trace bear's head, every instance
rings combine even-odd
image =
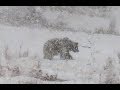
[[[65,41],[65,42],[67,46],[68,50],[75,52],[79,52],[78,46],[78,42],[75,42],[66,37],[62,39]]]
[[[77,41],[76,43],[75,41],[72,46],[72,51],[75,52],[79,52],[78,45]]]

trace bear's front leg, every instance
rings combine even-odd
[[[63,47],[60,53],[60,59],[65,60],[69,59],[73,59],[71,55],[69,54],[69,50],[65,47],[64,49]]]
[[[65,56],[65,60],[66,59],[72,60],[73,58],[68,52]]]
[[[65,60],[69,59],[69,60],[73,59],[71,55],[68,53],[62,54],[64,53],[60,54],[60,59]]]

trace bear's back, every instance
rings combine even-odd
[[[60,48],[61,46],[61,39],[57,38],[53,38],[55,39],[48,40],[44,45],[44,48]]]
[[[69,44],[70,41],[68,39],[64,38],[53,38],[55,39],[51,39],[49,40],[45,43],[44,48],[48,50],[50,49],[55,50],[60,50],[64,47],[65,48],[66,47],[67,48],[68,47],[70,43]]]

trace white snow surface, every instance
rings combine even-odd
[[[0,82],[1,84],[5,83],[10,84],[17,83],[15,84],[27,83],[44,84],[42,83],[49,84],[75,84],[90,83],[94,84],[95,83],[101,83],[100,79],[100,75],[104,75],[104,67],[108,58],[110,57],[114,59],[113,60],[115,65],[115,71],[118,72],[120,71],[119,68],[119,61],[120,61],[117,55],[120,53],[120,36],[110,35],[104,34],[94,34],[89,35],[85,33],[79,32],[59,31],[50,31],[46,29],[42,28],[42,30],[38,29],[33,29],[22,27],[16,27],[0,25],[0,65],[4,67],[4,71],[5,75],[4,76],[0,76]],[[55,60],[47,60],[43,59],[43,46],[44,44],[47,40],[58,37],[57,38],[67,37],[74,41],[75,41],[79,43],[79,51],[80,52],[76,53],[71,52],[72,57],[73,55],[74,60],[60,60],[58,56],[53,59]],[[30,70],[31,70],[37,67],[39,61],[40,65],[40,68],[44,74],[47,73],[50,75],[57,75],[57,78],[59,79],[66,80],[61,82],[59,81],[42,81],[42,80],[31,77],[29,75]],[[11,77],[11,71],[7,70],[6,67],[8,66],[11,68],[17,65],[20,69],[21,74],[19,76]],[[25,52],[27,51],[29,53],[27,57],[19,57],[19,53],[21,52]],[[7,52],[9,55],[10,59],[6,60],[4,53],[6,47],[8,47]],[[88,46],[92,48],[85,48],[81,46]]]

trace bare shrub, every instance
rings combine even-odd
[[[119,35],[119,33],[114,29],[113,28],[105,29],[101,27],[102,28],[97,28],[94,33],[97,34],[108,34],[115,35]]]
[[[107,84],[115,84],[119,83],[119,76],[115,70],[116,69],[114,63],[114,59],[110,58],[109,57],[106,63],[106,66],[104,68],[105,74],[104,72],[105,78],[104,83]]]
[[[44,77],[43,75],[41,79],[45,81],[54,81],[58,80],[57,77],[57,75],[51,75],[45,74],[45,75]]]
[[[101,34],[106,34],[119,35],[119,33],[116,29],[116,22],[115,18],[111,18],[110,21],[109,28],[107,29],[102,28],[104,27],[98,28],[96,29],[94,33]]]
[[[24,58],[29,56],[29,50],[28,49],[24,51],[22,51],[22,45],[20,45],[20,48],[18,52],[18,55],[16,54],[13,55],[10,50],[9,46],[7,44],[4,48],[3,54],[5,59],[6,60],[10,60],[16,57],[19,58]]]
[[[37,70],[38,69],[35,69],[31,70],[31,72],[29,74],[30,77],[35,77],[33,78],[39,79],[45,81],[54,81],[58,80],[57,77],[57,75],[48,75],[48,73],[44,74],[42,70],[39,69]]]
[[[120,32],[116,31],[116,19],[115,18],[111,18],[109,28],[109,34],[118,35],[120,34],[118,33]]]
[[[30,75],[29,76],[43,81],[53,81],[58,80],[57,77],[57,75],[48,75],[48,73],[43,73],[43,72],[40,67],[40,61],[38,61],[38,65],[36,65],[36,68],[31,69],[33,70],[30,70],[29,74],[26,75]],[[4,66],[4,69],[1,65],[0,68],[0,76],[4,76],[7,77],[8,76],[13,77],[20,76],[22,74],[20,70],[20,67],[16,65],[17,66],[9,66],[11,61],[7,61],[7,66]],[[8,46],[6,46],[4,50],[4,53],[3,54],[5,58],[5,60],[10,60],[14,58],[15,57],[11,55],[10,50]],[[21,44],[20,49],[18,53],[18,59],[24,57],[29,57],[29,51],[28,50],[23,52],[22,51],[22,46]],[[28,81],[22,83],[33,84],[37,82],[31,81],[26,82]],[[34,57],[32,58],[34,59],[38,57],[36,56]]]
[[[16,66],[12,69],[11,70],[11,75],[12,77],[17,76],[19,76],[21,74],[20,71],[19,67],[17,66]]]
[[[20,70],[18,66],[16,66],[12,68],[8,66],[0,66],[0,74],[1,78],[3,76],[8,76],[13,77],[21,75]]]
[[[28,51],[24,51],[24,52],[19,54],[20,59],[22,57],[28,57],[29,55],[29,51],[27,50]]]
[[[48,73],[47,73],[44,75],[42,71],[43,70],[38,69],[37,71],[37,69],[33,69],[29,74],[30,76],[35,78],[40,79],[44,81],[56,81],[57,79],[57,75],[48,75]]]
[[[32,69],[29,73],[29,76],[32,77],[39,79],[41,78],[43,73],[40,67],[40,61],[38,61],[38,63],[36,67]]]
[[[119,64],[120,62],[120,53],[117,54],[117,55],[119,59]]]
[[[120,60],[120,53],[118,53],[118,57]]]
[[[5,76],[5,73],[2,66],[0,64],[0,77]]]
[[[32,71],[28,74],[31,75],[29,76],[40,79],[41,78],[43,73],[42,74],[42,70],[38,69],[39,70],[36,69],[35,69],[31,70]]]
[[[30,56],[29,55],[29,50],[27,50],[23,52],[22,51],[22,45],[20,45],[19,56],[19,58],[26,57]]]
[[[43,80],[44,81],[56,81],[57,79],[57,75],[48,75],[48,73],[43,73],[43,72],[40,68],[40,62],[38,62],[38,66],[34,69],[33,69],[29,72],[29,76],[32,77]]]
[[[99,28],[96,29],[94,33],[101,34],[106,34],[106,31],[101,27],[102,28],[97,29]]]
[[[12,58],[9,52],[9,49],[8,44],[6,47],[5,45],[4,56],[6,60],[10,60]]]

